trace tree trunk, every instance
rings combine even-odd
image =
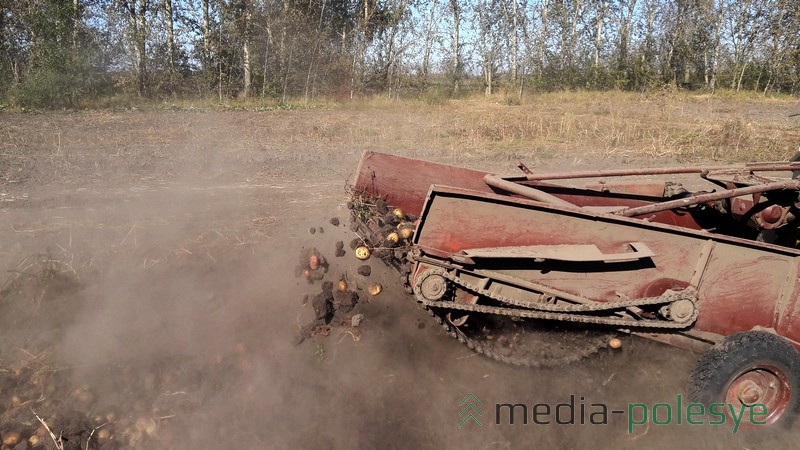
[[[457,0],[449,0],[453,15],[453,25],[452,46],[451,50],[452,54],[452,67],[451,67],[453,79],[453,93],[455,94],[459,93],[461,73],[460,42],[460,6]]]
[[[251,69],[251,62],[250,45],[247,38],[243,43],[243,87],[242,96],[246,98],[250,96],[251,86],[252,82]]]
[[[398,35],[400,31],[401,21],[408,6],[408,0],[396,0],[392,13],[393,15],[390,25],[388,46],[387,51],[387,86],[391,99],[393,88],[394,90],[395,98],[399,98],[397,90],[394,88],[398,83],[400,72],[399,67],[399,59],[405,48],[405,46],[398,44]]]
[[[353,99],[356,92],[361,92],[364,82],[366,59],[366,49],[370,33],[370,23],[374,10],[369,7],[373,4],[369,1],[363,1],[361,10],[357,16],[358,20],[357,24],[358,32],[352,34],[355,40],[351,79],[351,85],[350,98]]]
[[[485,80],[486,84],[485,93],[486,96],[491,96],[493,92],[493,64],[489,60],[485,65],[484,69],[485,75]]]
[[[625,69],[628,65],[628,48],[630,44],[630,32],[631,24],[637,0],[628,0],[627,10],[622,19],[619,33],[620,39],[617,65],[620,70]]]
[[[738,92],[741,90],[743,77],[748,63],[749,62],[745,61],[742,66],[741,72],[739,74],[738,78],[738,82],[736,86],[736,91]]]
[[[709,74],[707,82],[707,87],[711,92],[715,92],[717,78],[718,64],[721,46],[721,31],[723,24],[724,17],[723,8],[723,0],[719,0],[715,27],[714,40],[714,48],[710,64],[710,68],[708,70]]]
[[[583,0],[578,0],[574,2],[572,14],[571,15],[569,25],[569,31],[567,37],[568,41],[565,49],[561,49],[567,54],[562,56],[562,61],[566,61],[566,67],[571,68],[573,67],[577,49],[576,50],[577,38],[577,27],[581,17],[583,16],[582,5],[583,7]],[[565,67],[562,63],[562,68]]]
[[[137,41],[138,78],[139,96],[144,95],[147,88],[147,57],[146,52],[147,30],[147,22],[146,17],[148,4],[148,0],[139,0],[139,7],[137,17],[139,34]]]
[[[264,10],[264,21],[263,26],[265,34],[263,53],[263,62],[262,71],[263,73],[261,89],[261,96],[265,98],[269,93],[271,86],[269,73],[270,65],[270,57],[275,47],[275,43],[273,33],[273,17],[270,13],[270,11],[265,5]]]
[[[385,78],[386,88],[389,94],[389,98],[392,98],[392,87],[394,78],[394,74],[396,62],[395,46],[396,34],[396,25],[394,26],[389,36],[389,41],[387,45],[386,59],[386,71]]]
[[[486,96],[491,96],[493,88],[493,74],[495,54],[495,44],[492,38],[492,29],[493,21],[489,17],[492,7],[488,1],[482,1],[476,8],[478,24],[478,48],[481,58],[482,72]],[[505,22],[509,24],[510,20],[507,13],[507,9],[504,2],[503,10]]]
[[[78,45],[78,37],[81,21],[80,9],[79,0],[73,0],[72,7],[73,12],[72,35],[72,45],[73,49],[76,49]]]
[[[511,53],[512,53],[511,76],[512,83],[516,84],[518,77],[518,4],[518,0],[512,0],[512,23],[513,29],[511,35],[512,46]]]
[[[148,0],[128,0],[124,4],[129,16],[129,20],[132,33],[135,61],[134,61],[136,73],[137,85],[137,93],[140,97],[144,95],[146,90],[146,78],[147,70],[146,63],[147,59],[146,54],[146,33]]]
[[[286,66],[284,69],[284,73],[282,91],[282,95],[281,99],[282,103],[285,103],[287,98],[288,92],[288,86],[289,82],[288,80],[290,75],[291,67],[293,56],[293,52],[295,43],[295,39],[293,39],[289,46],[288,55],[286,62]]]
[[[211,38],[210,33],[209,0],[202,0],[202,22],[203,44],[202,62],[204,71],[208,72],[210,68],[210,40]]]
[[[314,36],[314,43],[312,53],[307,72],[304,90],[304,98],[307,103],[312,95],[313,97],[313,91],[311,88],[312,72],[314,75],[314,79],[316,79],[316,61],[319,49],[322,39],[321,31],[326,5],[326,0],[323,0],[320,10],[319,20],[317,24]]]
[[[541,19],[540,36],[537,45],[537,70],[539,79],[541,80],[543,75],[544,59],[544,54],[545,46],[547,41],[548,25],[549,0],[543,0],[541,14],[540,13]]]
[[[168,62],[170,71],[175,71],[175,50],[174,27],[174,17],[172,0],[164,0],[164,11],[166,24],[168,53]]]
[[[431,0],[431,4],[430,13],[426,29],[426,33],[423,52],[422,71],[423,85],[427,86],[428,82],[428,78],[433,39],[434,37],[433,31],[435,11],[437,4],[437,0]]]
[[[605,19],[606,7],[604,0],[599,0],[598,5],[598,9],[596,13],[596,21],[595,40],[594,44],[595,48],[594,53],[594,67],[598,68],[600,64],[600,56],[602,43],[603,33],[603,28]]]
[[[250,96],[251,92],[252,79],[251,44],[251,28],[252,30],[251,6],[248,0],[245,4],[245,8],[243,20],[242,39],[243,61],[243,90],[241,95],[246,98]]]

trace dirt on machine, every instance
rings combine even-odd
[[[410,298],[433,316],[453,337],[477,352],[506,363],[534,367],[558,365],[580,360],[606,347],[618,348],[628,336],[650,339],[701,354],[687,387],[692,400],[706,405],[721,403],[752,410],[753,425],[791,426],[800,409],[800,255],[798,248],[800,217],[800,162],[782,162],[711,166],[544,173],[535,173],[520,162],[518,174],[498,174],[368,151],[362,155],[349,201],[351,228],[357,237],[352,246],[358,259],[380,259],[397,272]],[[669,178],[673,176],[694,177],[708,189],[691,191]],[[631,180],[631,176],[646,176],[646,181]]]

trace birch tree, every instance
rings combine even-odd
[[[136,75],[136,80],[137,92],[139,96],[145,95],[147,87],[147,49],[148,29],[147,27],[148,15],[150,5],[149,0],[121,0],[124,8],[128,14],[130,34],[134,50],[134,64]]]

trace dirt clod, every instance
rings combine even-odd
[[[371,267],[368,265],[362,265],[357,268],[357,273],[362,276],[368,277],[371,273]]]
[[[334,226],[338,226],[340,225],[340,221],[338,217],[332,217],[329,222],[330,222],[330,224]]]
[[[315,315],[315,321],[329,324],[334,314],[334,296],[330,289],[327,289],[316,295],[312,299],[312,305]]]
[[[377,210],[381,215],[385,215],[389,212],[389,208],[387,204],[384,200],[380,199],[379,198],[376,202],[376,206]]]
[[[342,292],[336,291],[333,295],[335,302],[335,308],[337,312],[347,313],[351,312],[358,302],[358,296],[355,292],[349,291]]]
[[[343,241],[337,241],[335,245],[336,248],[335,252],[335,256],[337,257],[341,257],[345,255],[346,253],[344,249],[344,245]]]

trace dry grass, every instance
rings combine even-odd
[[[630,93],[589,93],[573,92],[540,95],[526,99],[518,106],[509,106],[501,99],[454,101],[440,108],[432,117],[453,149],[479,157],[526,157],[587,156],[593,159],[611,157],[659,158],[666,157],[681,160],[773,160],[786,159],[796,151],[800,142],[800,120],[788,118],[789,113],[796,105],[795,99],[734,98],[673,94],[646,96]]]
[[[445,156],[457,159],[497,159],[573,157],[608,158],[669,158],[685,161],[708,160],[744,161],[749,160],[784,160],[796,152],[800,143],[800,119],[788,116],[798,110],[797,99],[790,97],[771,97],[723,92],[715,95],[698,95],[680,92],[631,93],[625,92],[560,92],[527,96],[520,101],[509,102],[503,95],[455,100],[432,104],[423,99],[395,101],[382,97],[325,107],[315,114],[321,118],[303,137],[311,140],[318,139],[360,148],[402,150],[416,156]]]
[[[784,160],[796,153],[800,139],[800,118],[788,116],[798,110],[796,98],[729,94],[697,95],[686,93],[563,92],[533,95],[511,103],[502,96],[448,100],[434,104],[421,99],[395,101],[380,97],[345,103],[321,102],[305,106],[301,100],[286,110],[255,99],[223,105],[201,101],[140,105],[136,111],[91,111],[63,114],[5,114],[0,122],[0,186],[20,183],[31,177],[38,183],[65,181],[73,174],[81,173],[82,181],[125,173],[139,181],[170,178],[191,171],[207,172],[208,168],[228,166],[242,167],[242,161],[262,161],[271,168],[284,163],[325,163],[367,150],[388,151],[432,159],[465,160],[511,160],[584,159],[667,158],[680,161],[705,161]],[[198,160],[195,148],[214,148]],[[15,200],[6,193],[0,201]]]

